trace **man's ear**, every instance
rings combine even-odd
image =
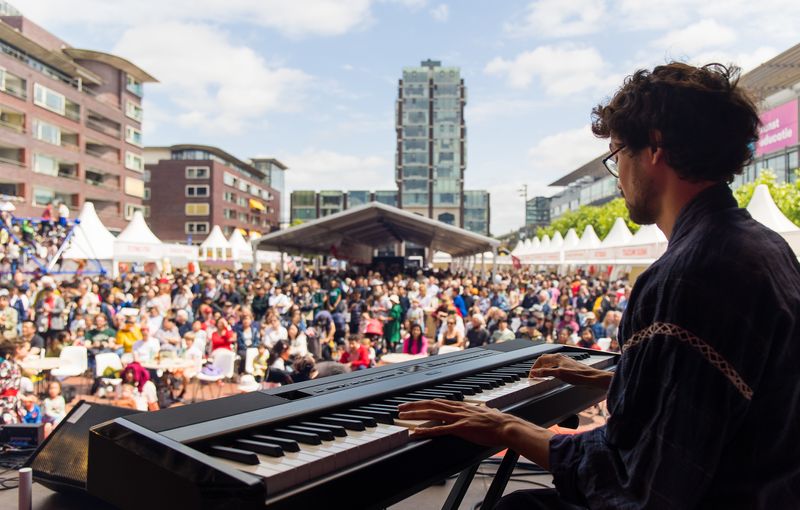
[[[651,164],[656,165],[659,163],[665,162],[665,157],[666,155],[662,145],[662,135],[660,130],[653,130],[650,134],[650,144],[651,160]]]

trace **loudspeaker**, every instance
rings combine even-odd
[[[51,490],[67,492],[86,492],[89,433],[91,427],[120,417],[138,413],[141,411],[80,401],[65,417],[24,465],[32,468],[34,479]]]

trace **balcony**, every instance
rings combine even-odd
[[[70,132],[65,131],[61,131],[60,138],[60,145],[64,148],[76,152],[80,152],[79,138],[78,134]]]
[[[86,123],[87,127],[116,139],[121,139],[121,124],[90,110],[89,109]]]
[[[96,169],[88,169],[85,173],[85,182],[90,185],[100,188],[111,190],[119,190],[120,184],[119,176]]]
[[[25,114],[9,108],[3,105],[0,105],[0,127],[14,131],[18,133],[25,133]]]
[[[118,148],[94,141],[87,141],[85,152],[90,155],[109,163],[118,164],[120,161],[120,151]]]
[[[58,177],[65,178],[73,180],[78,180],[79,178],[78,165],[75,163],[59,161],[58,166]]]
[[[4,79],[0,79],[0,90],[19,99],[26,100],[27,98],[27,84],[26,80],[7,71],[3,71],[1,75]]]
[[[26,166],[24,158],[24,149],[19,147],[7,146],[0,146],[0,163],[2,163],[22,167]]]

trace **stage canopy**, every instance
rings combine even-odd
[[[457,257],[473,255],[496,249],[501,244],[497,240],[384,204],[373,202],[296,226],[259,237],[253,241],[254,248],[306,254],[329,254],[339,258],[364,261],[371,260],[372,250],[392,243],[406,241]]]

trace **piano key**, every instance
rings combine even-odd
[[[211,446],[209,453],[210,455],[238,462],[249,465],[255,465],[259,463],[259,460],[257,456],[254,452],[231,447],[219,446]]]
[[[362,422],[366,427],[375,427],[376,423],[375,419],[369,416],[361,415],[353,413],[347,414],[340,413],[337,413],[330,416],[336,418],[348,419],[353,420],[358,420]]]
[[[459,382],[474,383],[479,385],[483,389],[491,389],[500,385],[497,382],[489,380],[484,379],[472,378],[466,378],[456,381]]]
[[[301,422],[300,425],[318,428],[322,428],[331,431],[334,435],[339,437],[343,437],[347,435],[346,429],[343,427],[338,425],[330,424],[319,422]]]
[[[503,377],[506,382],[511,382],[516,381],[520,379],[519,375],[513,372],[509,372],[501,370],[494,370],[490,372],[491,375],[495,375]]]
[[[429,398],[419,397],[410,397],[405,395],[403,396],[396,396],[384,401],[387,402],[401,404],[403,403],[420,401],[425,400],[429,400]]]
[[[470,386],[466,385],[448,384],[444,384],[434,387],[434,389],[440,388],[449,389],[454,389],[460,391],[464,395],[472,395],[476,393],[475,387]]]
[[[334,440],[334,434],[330,430],[322,428],[318,428],[301,425],[289,425],[285,428],[302,432],[312,433],[317,435],[324,441],[330,441]]]
[[[281,428],[282,429],[274,429],[270,434],[294,440],[300,443],[315,445],[321,444],[321,437],[317,434],[313,433]]]
[[[245,439],[238,439],[235,443],[238,448],[269,456],[279,457],[284,455],[282,447],[276,444],[253,440]]]
[[[368,408],[383,410],[389,413],[392,418],[396,418],[399,413],[398,405],[381,403],[370,403]]]
[[[391,425],[393,422],[393,417],[390,412],[385,410],[368,407],[361,407],[355,409],[349,410],[348,413],[358,413],[369,416],[375,419],[377,422]]]
[[[351,431],[362,431],[366,428],[363,422],[359,420],[338,418],[330,417],[320,417],[317,421],[339,425]]]
[[[284,451],[289,452],[296,452],[300,450],[299,446],[297,442],[293,440],[281,437],[272,436],[266,435],[257,434],[250,437],[253,439],[253,440],[276,444],[280,446]]]
[[[430,399],[434,399],[439,398],[439,399],[456,400],[463,400],[463,395],[459,393],[444,391],[425,390],[421,390],[408,394],[411,396],[419,396],[426,397]]]

